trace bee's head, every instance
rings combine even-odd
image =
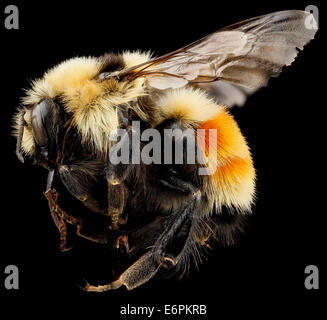
[[[144,94],[143,79],[131,82],[121,81],[113,76],[107,80],[101,81],[103,75],[125,69],[150,59],[148,54],[132,53],[126,53],[122,55],[107,54],[99,58],[89,57],[83,57],[71,59],[64,62],[46,72],[43,78],[33,81],[30,89],[26,91],[26,95],[22,100],[22,108],[24,124],[22,136],[21,147],[23,154],[30,156],[40,155],[42,157],[55,161],[53,149],[57,146],[51,139],[59,139],[70,123],[79,136],[81,143],[85,144],[97,153],[108,152],[108,134],[119,126],[116,106],[136,99]],[[19,127],[21,122],[18,115],[15,120],[16,137],[19,135]]]

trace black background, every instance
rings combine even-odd
[[[320,305],[325,291],[327,267],[324,260],[326,236],[323,220],[325,213],[325,106],[323,101],[325,70],[322,48],[324,22],[322,6],[318,3],[278,1],[256,3],[225,1],[173,2],[129,3],[125,1],[94,1],[83,4],[76,1],[35,3],[28,1],[0,2],[1,73],[1,166],[0,275],[0,309],[9,308],[12,314],[19,312],[34,315],[60,313],[63,307],[76,316],[83,314],[118,319],[120,308],[128,304],[161,307],[165,304],[206,304],[210,320],[218,317],[225,311],[231,318],[238,313],[265,317],[269,314],[292,315],[306,311],[313,317]],[[258,199],[246,233],[235,247],[215,248],[197,271],[194,267],[188,276],[179,281],[176,277],[168,279],[155,279],[130,292],[123,289],[102,294],[86,293],[78,288],[77,283],[84,276],[90,280],[101,281],[106,271],[106,258],[98,254],[102,249],[85,243],[85,253],[78,249],[65,253],[59,252],[58,233],[52,222],[44,195],[46,173],[41,169],[20,164],[14,154],[15,140],[11,135],[11,117],[29,80],[41,76],[46,69],[63,60],[74,56],[88,55],[97,56],[109,51],[136,50],[151,50],[160,55],[176,49],[229,24],[258,15],[285,9],[303,9],[309,4],[317,5],[320,11],[320,30],[313,41],[308,45],[291,67],[286,68],[279,78],[271,80],[268,86],[249,98],[244,108],[231,110],[252,150],[258,177]],[[5,265],[16,264],[20,271],[20,290],[6,291],[3,285]],[[3,25],[4,9],[7,4],[16,4],[20,11],[20,30],[6,30]],[[307,291],[304,287],[304,267],[312,263],[320,268],[320,290]],[[164,319],[178,319],[178,316],[160,317]],[[41,306],[47,306],[46,311],[41,311]]]

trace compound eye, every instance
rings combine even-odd
[[[37,144],[41,149],[42,154],[46,157],[47,155],[47,150],[49,137],[47,127],[48,122],[49,124],[49,118],[51,117],[52,109],[52,101],[47,99],[37,104],[32,111],[31,118],[31,122],[34,134],[35,140]]]

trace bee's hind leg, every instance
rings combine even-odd
[[[146,253],[126,270],[121,275],[118,279],[106,285],[94,286],[87,283],[83,289],[86,291],[101,292],[119,288],[124,285],[129,291],[143,284],[155,276],[161,266],[168,267],[174,267],[181,259],[191,244],[190,234],[194,222],[196,209],[201,198],[200,192],[196,192],[188,204],[187,204],[180,210],[173,215],[166,224],[164,231],[156,242],[151,250]]]
[[[105,285],[94,286],[87,283],[83,289],[83,290],[93,292],[102,292],[119,288],[124,284],[129,291],[140,285],[146,282],[152,278],[157,272],[160,266],[155,259],[152,250],[144,255],[126,270],[121,275],[118,279],[114,281],[109,284]]]

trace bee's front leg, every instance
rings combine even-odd
[[[58,195],[56,191],[53,189],[48,189],[44,194],[48,201],[48,203],[51,215],[54,222],[60,234],[60,250],[64,252],[69,250],[73,247],[67,245],[67,235],[68,233],[66,221],[63,216],[63,212],[60,208],[57,202]],[[73,221],[76,222],[77,224],[77,221]]]

